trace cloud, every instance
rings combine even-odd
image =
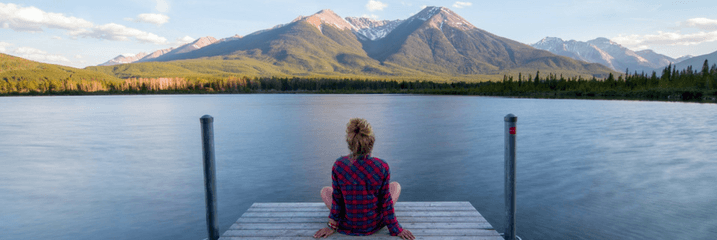
[[[75,55],[75,58],[77,59],[81,59],[84,58],[80,55]]]
[[[156,7],[155,7],[157,11],[164,13],[168,12],[170,7],[168,0],[156,0]]]
[[[13,44],[5,42],[0,42],[0,52],[5,52],[7,51],[7,47],[11,46]]]
[[[378,16],[374,14],[369,15],[367,14],[363,14],[362,17],[367,18],[373,19],[376,20],[378,19]]]
[[[681,45],[685,46],[717,41],[717,20],[702,18],[693,18],[686,21],[677,23],[677,25],[683,28],[696,28],[702,30],[702,31],[691,33],[682,33],[678,30],[673,32],[667,32],[659,31],[655,34],[639,35],[634,34],[630,35],[620,35],[612,39],[611,40],[629,48],[642,49],[652,48],[652,46],[661,45],[668,45],[670,46]]]
[[[167,39],[159,36],[155,34],[146,32],[114,23],[110,23],[94,27],[90,30],[83,29],[70,32],[69,35],[77,37],[86,37],[116,41],[127,41],[133,38],[140,42],[158,44],[168,44]]]
[[[710,31],[713,30],[717,30],[717,20],[705,18],[693,18],[679,24],[682,25],[680,26],[699,28],[698,29]]]
[[[75,39],[78,37],[87,37],[117,41],[126,41],[133,38],[140,42],[159,44],[167,44],[167,39],[154,34],[112,23],[101,25],[96,25],[86,20],[79,18],[65,16],[60,13],[52,13],[46,12],[34,7],[23,7],[10,3],[8,4],[0,3],[0,22],[3,28],[8,28],[19,31],[41,32],[45,29],[58,29],[67,30],[67,33]],[[158,15],[165,16],[160,14],[148,14],[148,16],[144,16],[140,14],[137,19],[144,19],[160,25],[169,21],[167,16],[163,23],[163,18],[152,15]],[[52,37],[57,40],[60,37]],[[166,1],[157,1],[162,2],[166,3]]]
[[[57,40],[62,40],[62,37],[57,36],[53,36],[50,38]]]
[[[19,47],[14,50],[13,53],[20,54],[45,54],[47,53],[38,49],[27,47]]]
[[[176,45],[180,45],[179,46],[195,41],[196,39],[189,36],[184,36],[184,37],[176,39]]]
[[[23,7],[10,3],[8,4],[0,3],[0,21],[2,24],[3,28],[8,28],[18,31],[41,32],[45,28],[50,28],[68,30],[74,30],[91,27],[94,25],[90,22],[76,17],[68,17],[58,13],[48,13],[34,7]]]
[[[169,18],[167,15],[161,14],[143,13],[145,14],[139,14],[136,19],[128,18],[124,19],[128,21],[141,22],[155,24],[155,25],[160,26],[168,22],[169,22]]]
[[[382,10],[388,6],[388,5],[379,1],[375,0],[369,0],[369,1],[366,5],[367,10],[372,11],[378,11]]]
[[[11,51],[16,55],[23,58],[42,62],[67,63],[71,63],[71,61],[65,57],[60,55],[49,54],[46,52],[38,49],[27,47],[19,47]]]
[[[473,4],[470,2],[462,2],[458,1],[456,2],[452,5],[452,6],[456,8],[460,8],[469,7]]]
[[[707,32],[701,32],[686,34],[682,34],[678,32],[666,32],[658,31],[657,34],[645,35],[627,35],[625,36],[621,35],[611,40],[629,48],[645,49],[655,45],[668,45],[672,46],[677,45],[694,45],[709,42],[717,41],[717,31]]]

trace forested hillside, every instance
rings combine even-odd
[[[110,75],[95,71],[80,69],[57,65],[40,63],[0,53],[0,92],[5,94],[13,92],[24,93],[22,92],[36,91],[40,92],[74,90],[91,91],[107,90],[107,84],[120,81],[120,79]]]

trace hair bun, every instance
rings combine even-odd
[[[374,134],[371,126],[365,119],[357,118],[352,118],[347,125],[346,134],[346,139],[349,148],[354,155],[363,155],[370,154],[375,140]]]
[[[372,128],[370,124],[364,119],[360,118],[352,118],[347,125],[347,134],[351,134],[352,133],[361,136],[372,136],[373,134]]]

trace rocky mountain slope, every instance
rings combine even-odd
[[[559,55],[570,57],[574,59],[601,64],[619,72],[623,72],[628,68],[630,72],[639,71],[649,72],[657,68],[662,68],[672,63],[679,62],[680,59],[675,59],[655,52],[651,50],[633,51],[605,38],[598,38],[585,42],[573,40],[565,41],[562,39],[554,37],[547,37],[532,45],[530,45],[536,48],[546,50]]]
[[[99,65],[100,66],[110,66],[119,64],[123,64],[135,62],[139,60],[148,55],[147,53],[141,52],[137,54],[132,56],[130,56],[120,55],[106,62]]]
[[[710,68],[717,63],[717,51],[714,52],[686,59],[675,64],[673,69],[681,70],[685,69],[689,66],[692,66],[692,70],[697,71],[702,71],[703,66],[706,59]],[[660,70],[656,72],[660,73],[661,69]]]
[[[402,20],[395,20],[391,21],[387,20],[376,20],[368,18],[363,17],[359,18],[353,17],[346,17],[345,19],[355,27],[354,31],[358,37],[362,40],[370,40],[374,41],[384,37],[398,26],[404,21]]]
[[[228,41],[216,41],[203,47],[183,52],[174,50],[152,59],[148,62],[169,62],[175,67],[198,69],[200,64],[204,72],[214,71],[228,73],[299,76],[303,75],[402,76],[439,76],[444,79],[457,76],[496,75],[519,72],[530,73],[537,71],[603,77],[613,71],[602,65],[580,61],[534,48],[512,40],[498,36],[476,27],[448,8],[440,7],[427,7],[407,20],[379,21],[362,18],[342,18],[330,10],[322,10],[311,16],[300,16],[290,23],[280,25]],[[145,65],[129,66],[112,70],[116,76],[136,76],[143,71],[135,68],[154,69],[164,67],[156,65]]]
[[[170,55],[179,54],[188,52],[193,51],[220,41],[210,36],[199,38],[192,42],[188,43],[176,48],[170,48],[157,50],[149,54],[142,52],[134,56],[127,56],[121,55],[97,66],[110,66],[120,64],[132,63],[137,62],[142,62],[153,61],[159,57],[165,55],[165,54]],[[239,38],[238,36],[234,36],[227,39]]]

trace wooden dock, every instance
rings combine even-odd
[[[322,202],[306,202],[304,203],[255,203],[221,236],[220,240],[241,240],[254,239],[258,240],[275,239],[289,240],[300,239],[313,239],[313,233],[327,225],[329,211]],[[417,239],[462,239],[485,240],[503,240],[502,236],[495,230],[469,202],[399,202],[394,205],[396,218],[404,229],[410,230]],[[349,236],[338,233],[333,234],[326,239],[361,239],[365,240],[386,239],[396,240],[400,237],[390,236],[387,229],[384,228],[378,232],[370,236],[361,237]]]

